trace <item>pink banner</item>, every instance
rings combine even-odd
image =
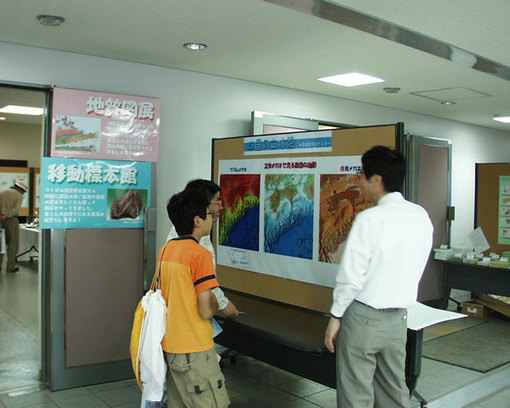
[[[53,96],[52,138],[51,151],[51,157],[72,158],[81,158],[157,162],[158,152],[160,117],[160,106],[158,98],[153,98],[59,88],[55,88]]]

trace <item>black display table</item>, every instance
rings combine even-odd
[[[328,351],[324,344],[324,334],[329,317],[321,313],[307,310],[236,292],[225,290],[227,295],[244,314],[232,319],[216,316],[224,331],[215,338],[215,342],[239,353],[250,356],[256,359],[332,388],[336,388],[335,356]],[[406,369],[406,382],[410,390],[410,395],[414,392],[421,369],[421,358],[423,335],[423,331],[408,330]]]
[[[510,296],[510,269],[489,267],[450,261],[442,261],[444,265],[445,284],[446,294],[449,299],[451,288],[465,290],[480,294],[491,294],[505,296]]]

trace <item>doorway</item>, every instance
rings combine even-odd
[[[13,177],[25,177],[30,190],[25,195],[18,219],[20,223],[20,241],[17,259],[18,272],[14,273],[6,273],[6,254],[2,258],[0,277],[0,353],[0,394],[18,392],[41,387],[42,360],[41,355],[42,346],[41,327],[41,276],[39,264],[37,219],[39,206],[37,185],[39,178],[39,170],[41,163],[45,118],[44,114],[32,115],[5,112],[8,105],[40,108],[44,111],[47,104],[47,90],[5,85],[0,85],[0,190],[11,188]]]

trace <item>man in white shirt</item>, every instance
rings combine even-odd
[[[336,351],[337,371],[337,408],[377,408],[408,407],[409,393],[405,383],[405,352],[407,329],[407,308],[417,300],[418,285],[431,250],[433,227],[426,211],[421,207],[404,199],[401,193],[405,174],[405,160],[400,153],[383,146],[375,146],[363,155],[360,182],[368,200],[378,204],[358,214],[350,231],[337,275],[330,320],[325,333],[325,345],[331,353]]]
[[[195,179],[187,183],[185,190],[190,190],[198,192],[208,200],[210,204],[208,208],[214,212],[214,222],[216,222],[222,209],[222,202],[220,196],[221,189],[217,184],[209,180],[201,179]],[[239,315],[239,312],[234,303],[229,300],[221,289],[218,287],[211,290],[218,302],[220,311],[227,317],[234,317]],[[199,243],[207,249],[211,253],[213,260],[214,268],[216,268],[216,260],[214,248],[209,235],[208,235],[201,238]],[[174,238],[179,237],[173,225],[167,237],[167,241]]]

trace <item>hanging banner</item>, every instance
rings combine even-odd
[[[506,245],[510,245],[510,176],[499,176],[499,213],[498,244]]]
[[[329,152],[332,152],[332,131],[319,131],[317,132],[309,132],[273,135],[256,138],[250,136],[244,139],[244,156],[253,155],[283,154]]]
[[[79,158],[157,162],[158,152],[160,117],[159,99],[153,98],[59,88],[55,88],[53,94],[51,157]]]
[[[150,207],[151,163],[139,162],[98,161],[75,159],[43,158],[41,177],[42,184],[41,195],[41,211],[40,224],[42,229],[97,228],[144,228],[144,207]]]
[[[220,160],[218,171],[223,207],[217,230],[217,264],[324,286],[334,287],[338,264],[346,242],[348,233],[356,214],[372,205],[368,203],[360,186],[357,172],[361,170],[361,156],[349,156],[335,157],[318,156],[314,157],[270,158],[239,160]]]

